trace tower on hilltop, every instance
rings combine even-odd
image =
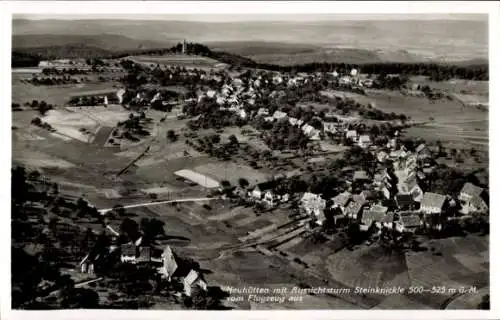
[[[182,46],[182,54],[186,54],[187,48],[186,41],[187,40],[183,39]]]

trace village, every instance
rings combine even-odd
[[[104,201],[110,209],[83,196],[73,196],[73,200],[58,207],[81,207],[82,216],[95,226],[94,235],[107,235],[81,252],[72,269],[96,282],[103,282],[114,273],[127,277],[140,273],[141,267],[150,270],[145,282],[154,278],[156,291],[167,290],[187,307],[196,304],[196,308],[221,308],[221,303],[227,296],[212,288],[198,262],[191,261],[185,249],[166,244],[161,239],[170,220],[135,220],[126,216],[132,208],[157,205],[178,207],[183,200],[203,204],[204,212],[216,212],[220,201],[225,208],[251,208],[250,222],[263,216],[280,221],[272,225],[253,228],[238,237],[238,242],[208,250],[221,254],[240,250],[254,250],[270,257],[286,255],[303,269],[314,269],[298,255],[284,253],[279,248],[290,248],[308,238],[334,242],[346,233],[344,247],[356,251],[358,247],[383,245],[395,250],[416,250],[415,238],[437,239],[455,236],[466,230],[488,232],[488,190],[484,185],[467,177],[457,177],[451,182],[440,176],[441,170],[452,170],[436,161],[450,151],[439,142],[405,137],[405,130],[428,120],[380,110],[366,93],[372,90],[404,90],[413,92],[423,103],[429,103],[428,92],[397,75],[372,76],[357,68],[311,73],[282,73],[222,66],[208,70],[122,59],[108,65],[112,72],[126,72],[120,87],[73,94],[68,99],[66,108],[82,113],[93,108],[109,112],[120,109],[122,119],[111,118],[106,125],[106,132],[99,140],[103,148],[148,147],[115,174],[113,179],[135,179],[134,172],[144,168],[140,164],[166,152],[165,145],[179,145],[179,161],[191,161],[195,153],[203,162],[206,157],[222,162],[217,174],[207,163],[194,168],[175,163],[169,173],[157,171],[156,175],[174,176],[181,187],[167,197],[157,192],[130,196],[139,204],[127,203],[127,198],[111,197]],[[40,64],[41,68],[53,68],[60,71],[69,66],[91,72],[93,68],[83,61],[48,61]],[[57,134],[57,125],[51,125],[51,110],[36,121],[42,132],[45,121],[50,126],[52,134]],[[37,202],[52,208],[65,191],[58,192]],[[233,227],[226,221],[216,228],[232,231]],[[181,55],[188,55],[188,46],[185,41],[181,48]],[[116,271],[117,265],[132,266],[130,270]],[[41,180],[33,178],[32,183],[39,185]],[[460,151],[462,158],[470,151]],[[227,167],[235,167],[229,175]],[[458,182],[460,186],[446,187]],[[183,124],[174,127],[173,122]]]

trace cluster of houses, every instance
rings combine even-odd
[[[207,290],[207,284],[199,271],[192,269],[186,274],[181,274],[182,270],[179,266],[176,256],[168,244],[162,250],[142,243],[142,236],[135,241],[118,246],[112,245],[102,250],[93,250],[82,259],[79,264],[80,272],[88,274],[91,276],[95,275],[96,268],[103,268],[104,265],[111,260],[111,266],[117,263],[128,264],[145,264],[156,267],[156,272],[166,281],[170,282],[175,278],[181,280],[183,285],[183,293],[187,296],[191,296],[194,288],[199,288],[203,290]]]
[[[444,223],[453,216],[462,216],[474,213],[486,213],[488,209],[484,189],[469,182],[465,183],[457,199],[447,195],[423,191],[420,185],[433,170],[428,161],[430,157],[430,152],[424,144],[419,145],[412,153],[402,147],[398,149],[394,141],[388,143],[387,151],[375,152],[381,168],[373,177],[363,170],[354,171],[349,189],[330,199],[322,199],[320,194],[305,193],[300,202],[302,211],[310,215],[318,225],[322,225],[326,219],[325,212],[329,213],[336,223],[341,219],[347,219],[359,222],[360,229],[365,231],[374,226],[379,230],[383,227],[401,232],[412,232],[423,226],[438,230],[443,228]],[[364,190],[358,193],[352,191],[360,188]]]
[[[108,104],[120,104],[123,102],[123,98],[126,90],[122,88],[118,90],[114,89],[110,89],[96,90],[88,92],[81,92],[74,94],[70,94],[70,104],[76,106],[92,106],[99,105],[108,106]]]
[[[105,66],[99,66],[97,69],[93,66],[88,64],[85,59],[59,59],[55,60],[44,60],[39,62],[38,68],[43,69],[55,69],[61,71],[71,69],[76,69],[89,72],[95,70],[102,72],[106,71],[107,72],[122,72],[123,70],[121,67],[109,64]]]

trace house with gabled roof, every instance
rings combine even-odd
[[[366,210],[362,213],[360,229],[365,231],[367,230],[374,224],[379,228],[381,228],[382,224],[381,223],[388,210],[388,208],[380,205],[373,205],[370,209]]]
[[[431,153],[428,147],[424,144],[421,144],[415,149],[415,153],[417,154],[417,159],[419,160],[423,160],[431,157]]]
[[[362,148],[366,148],[370,146],[372,143],[372,142],[369,135],[360,135],[358,139],[358,146]]]
[[[395,196],[395,203],[399,210],[412,210],[415,208],[416,204],[411,194],[399,194]]]
[[[466,182],[462,188],[458,197],[458,200],[464,203],[466,203],[475,197],[480,197],[484,190],[484,189],[469,182]]]
[[[352,194],[351,193],[346,191],[339,194],[331,199],[333,203],[332,206],[332,208],[337,208],[343,213],[345,213],[346,208],[348,204],[351,199]]]
[[[266,108],[259,108],[257,112],[257,115],[269,115],[269,110]]]
[[[406,151],[399,149],[401,150],[394,150],[390,152],[389,157],[392,159],[396,159],[405,158],[407,155]]]
[[[205,291],[207,290],[207,284],[202,277],[200,273],[194,270],[191,270],[186,277],[185,277],[183,282],[184,286],[184,294],[189,297],[192,295],[192,290],[197,287]]]
[[[349,203],[345,211],[345,215],[350,218],[353,219],[358,219],[358,217],[362,209],[366,204],[366,202],[362,200],[358,199],[358,201],[353,201]]]
[[[320,195],[308,192],[306,192],[303,196],[300,201],[300,206],[307,214],[315,216],[317,224],[322,225],[325,219],[324,212],[326,205],[326,201]]]
[[[383,163],[384,162],[389,158],[389,154],[386,152],[382,150],[383,151],[379,151],[376,156],[378,161],[379,162]]]
[[[474,196],[476,197],[471,198],[467,204],[467,206],[463,206],[462,208],[462,212],[466,214],[471,213],[484,213],[488,212],[488,205],[484,199],[478,196]]]
[[[299,125],[298,124],[298,119],[294,117],[289,117],[288,120],[290,125],[295,126]]]
[[[162,265],[158,270],[161,276],[165,278],[169,281],[171,281],[171,279],[174,274],[178,268],[178,265],[174,254],[172,250],[169,245],[167,245],[164,250],[161,256],[161,259]]]
[[[348,139],[354,142],[357,142],[358,140],[358,134],[356,130],[348,130],[346,133],[346,139]]]
[[[394,223],[395,222],[398,220],[399,216],[393,212],[389,212],[384,215],[384,217],[380,220],[381,225],[389,229],[393,229]]]
[[[323,122],[323,130],[325,133],[329,133],[334,134],[337,132],[336,123],[332,122]]]
[[[414,214],[410,214],[412,215],[402,215],[399,220],[397,224],[398,225],[398,229],[397,230],[402,233],[405,232],[415,232],[416,229],[423,225],[423,223],[418,215]]]
[[[284,119],[288,117],[288,116],[285,112],[279,111],[275,111],[275,112],[272,117],[277,120]]]
[[[420,211],[425,214],[429,214],[432,215],[437,214],[441,214],[443,210],[446,200],[446,196],[439,194],[430,192],[426,192],[423,196],[420,207]]]
[[[133,243],[126,243],[128,244],[123,244],[120,246],[121,252],[120,259],[122,263],[135,263],[136,261],[137,252],[137,248],[135,244]]]
[[[353,181],[366,181],[370,180],[370,179],[366,171],[362,170],[358,170],[354,172],[353,177]]]
[[[311,140],[320,140],[320,131],[316,129],[312,126],[308,124],[305,124],[301,129],[305,136],[306,136]]]

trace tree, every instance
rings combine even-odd
[[[177,141],[177,137],[178,138],[174,130],[168,130],[167,135],[167,139],[171,141],[172,142],[173,142]]]
[[[139,234],[139,225],[134,220],[127,218],[125,218],[122,222],[120,226],[120,231],[132,240],[134,240],[138,238]]]
[[[247,179],[243,178],[239,178],[238,182],[240,187],[243,188],[245,188],[249,186],[249,183]]]
[[[126,211],[124,207],[122,206],[124,205],[118,204],[113,207],[113,211],[115,211],[117,215],[122,217],[125,216]]]
[[[140,226],[142,231],[145,238],[149,240],[155,239],[156,237],[165,235],[164,227],[165,223],[162,221],[155,219],[142,218],[140,222]]]
[[[486,294],[486,295],[482,297],[481,301],[477,307],[477,309],[489,310],[490,308],[490,298],[489,294]]]
[[[235,135],[233,134],[228,137],[230,143],[234,145],[238,145],[239,143],[239,142]]]
[[[231,185],[229,181],[227,180],[222,180],[220,184],[221,184],[221,186],[225,189],[230,188]]]
[[[90,309],[99,307],[99,295],[95,291],[91,289],[79,288],[73,288],[65,292],[67,292],[64,296],[63,300],[61,303],[61,307],[71,309]]]

